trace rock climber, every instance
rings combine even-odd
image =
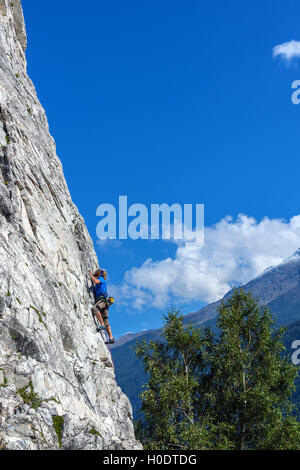
[[[109,340],[104,343],[107,344],[114,344],[115,340],[112,334],[110,325],[108,319],[109,299],[107,291],[107,287],[106,282],[107,274],[104,269],[97,269],[93,275],[92,269],[89,272],[90,277],[94,287],[95,299],[95,303],[92,308],[92,312],[94,316],[98,319],[101,325],[97,331],[106,330]]]

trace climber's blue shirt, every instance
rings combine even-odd
[[[94,288],[96,301],[99,297],[103,296],[107,297],[107,286],[105,281],[103,277],[101,276],[100,275],[97,279],[101,282],[99,284],[95,284]]]

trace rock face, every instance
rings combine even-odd
[[[100,335],[96,333],[91,312],[92,299],[87,274],[89,268],[95,269],[98,263],[92,242],[83,220],[71,199],[63,174],[61,163],[56,154],[55,143],[50,135],[44,110],[39,102],[33,85],[26,73],[26,33],[20,0],[0,0],[0,448],[19,449],[140,449],[141,445],[135,440],[130,402],[116,384],[111,356]]]

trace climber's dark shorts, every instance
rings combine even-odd
[[[102,300],[96,302],[92,308],[92,312],[94,316],[98,311],[101,314],[105,327],[111,326],[109,325],[108,316],[108,308],[106,302]]]

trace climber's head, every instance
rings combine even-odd
[[[94,276],[96,277],[100,277],[100,276],[104,278],[105,281],[107,277],[107,275],[106,270],[102,269],[97,269],[95,272]]]

